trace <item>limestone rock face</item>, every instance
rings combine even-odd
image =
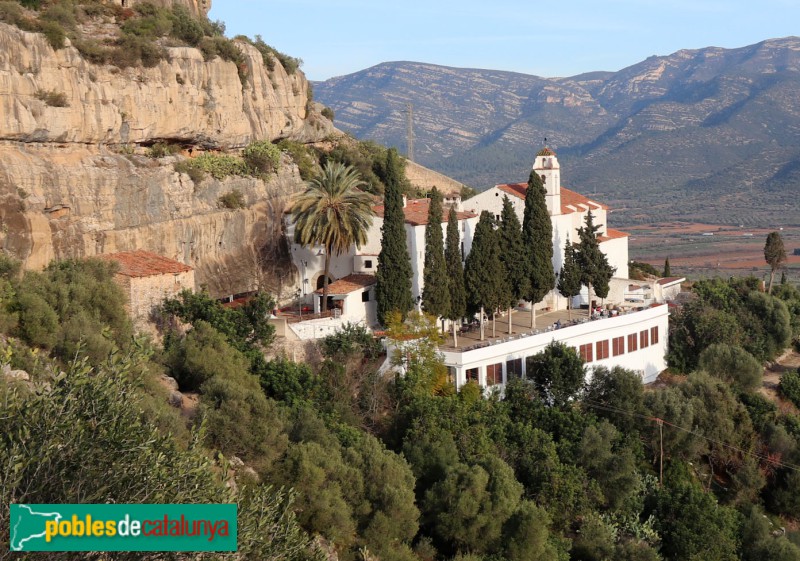
[[[240,43],[246,62],[246,83],[242,85],[236,65],[218,58],[207,62],[196,48],[169,48],[170,59],[153,68],[120,69],[88,63],[70,46],[54,51],[42,36],[0,24],[0,236],[5,250],[22,259],[26,268],[39,269],[55,258],[78,257],[145,248],[195,267],[197,284],[207,286],[214,296],[253,290],[263,277],[265,251],[269,254],[280,242],[282,213],[288,196],[303,187],[295,166],[285,157],[278,174],[265,181],[253,178],[233,177],[220,181],[208,178],[197,184],[173,168],[182,155],[156,159],[119,152],[143,153],[143,147],[162,140],[209,149],[236,149],[256,140],[286,138],[307,142],[319,141],[334,129],[331,122],[320,116],[314,104],[308,104],[308,84],[301,71],[289,76],[277,61],[273,71],[266,70],[259,52],[248,44]],[[247,206],[236,210],[220,208],[218,197],[235,189],[242,191]],[[41,92],[64,93],[67,105],[63,107],[48,105]]]
[[[266,69],[259,52],[248,43],[238,43],[246,58],[247,84],[243,87],[235,64],[219,58],[206,62],[199,50],[187,47],[169,48],[170,61],[163,61],[156,67],[118,69],[114,66],[89,64],[70,46],[54,51],[41,34],[29,33],[0,23],[0,139],[27,142],[93,143],[145,143],[165,139],[225,148],[243,146],[255,139],[286,137],[309,140],[324,136],[332,125],[324,119],[315,119],[312,127],[307,111],[308,84],[301,71],[289,76],[279,63],[272,72]],[[51,106],[36,96],[42,92],[63,93],[68,106]]]

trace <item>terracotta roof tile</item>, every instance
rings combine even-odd
[[[98,256],[99,258],[110,261],[116,261],[119,265],[119,269],[118,274],[131,277],[144,277],[163,274],[176,274],[191,271],[191,267],[172,259],[151,252],[140,250],[137,251],[108,254]]]
[[[328,295],[344,295],[376,284],[376,276],[369,274],[351,274],[328,285]],[[316,294],[323,294],[323,289],[321,288],[315,291]]]
[[[629,235],[631,234],[610,228],[607,228],[606,235],[600,236],[599,235],[598,239],[601,243],[609,240],[618,239],[631,236]]]
[[[574,212],[583,212],[590,209],[594,210],[599,209],[609,209],[606,205],[589,199],[582,195],[571,190],[567,189],[561,186],[561,214],[570,214]],[[499,190],[524,200],[527,187],[527,183],[516,183],[514,184],[500,184],[496,186]]]
[[[426,198],[424,199],[408,199],[404,209],[405,223],[409,224],[413,226],[427,225],[430,200]],[[457,212],[458,219],[462,220],[476,217],[476,215],[470,212]],[[380,204],[372,207],[377,216],[383,218],[384,214],[384,205]],[[445,208],[443,212],[443,223],[448,222],[448,210]]]
[[[657,280],[656,283],[660,285],[663,285],[672,284],[678,281],[682,281],[685,280],[684,277],[665,277],[667,278],[662,278]]]

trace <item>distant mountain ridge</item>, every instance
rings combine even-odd
[[[667,56],[655,56],[617,72],[593,72],[565,78],[545,78],[512,72],[453,68],[414,62],[392,62],[314,84],[316,98],[334,109],[337,126],[359,137],[406,149],[405,103],[413,104],[416,161],[481,190],[498,182],[525,181],[534,154],[546,140],[558,152],[565,184],[584,193],[594,194],[620,208],[623,224],[681,217],[774,224],[776,210],[787,216],[782,224],[800,224],[796,195],[800,177],[800,38],[790,36],[736,49],[709,48],[679,51]],[[715,216],[706,216],[711,206]]]

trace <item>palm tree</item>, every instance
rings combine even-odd
[[[374,213],[372,209],[372,197],[360,189],[365,183],[354,168],[328,160],[319,175],[307,182],[306,190],[296,198],[291,210],[295,226],[294,236],[295,242],[305,246],[322,245],[325,249],[324,277],[322,310],[327,312],[327,301],[331,254],[339,255],[348,251],[353,244],[359,247],[367,242],[367,231],[371,224]]]

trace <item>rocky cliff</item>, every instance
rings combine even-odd
[[[332,124],[308,106],[309,86],[301,72],[288,75],[278,63],[268,72],[258,51],[246,43],[238,44],[245,56],[247,82],[242,85],[236,65],[218,58],[206,62],[198,49],[169,48],[169,59],[152,68],[119,68],[89,64],[70,46],[54,51],[43,37],[0,23],[0,217],[5,249],[23,260],[26,268],[40,268],[53,259],[143,248],[174,258],[196,267],[198,283],[207,285],[215,295],[247,291],[263,276],[263,255],[272,250],[285,198],[303,185],[292,162],[285,157],[279,172],[267,181],[238,177],[218,181],[208,178],[197,184],[173,169],[177,156],[155,159],[142,156],[145,147],[160,140],[200,149],[235,149],[255,140],[285,138],[306,141],[320,140],[332,130]],[[246,207],[231,211],[218,206],[218,197],[236,188],[243,193]]]

